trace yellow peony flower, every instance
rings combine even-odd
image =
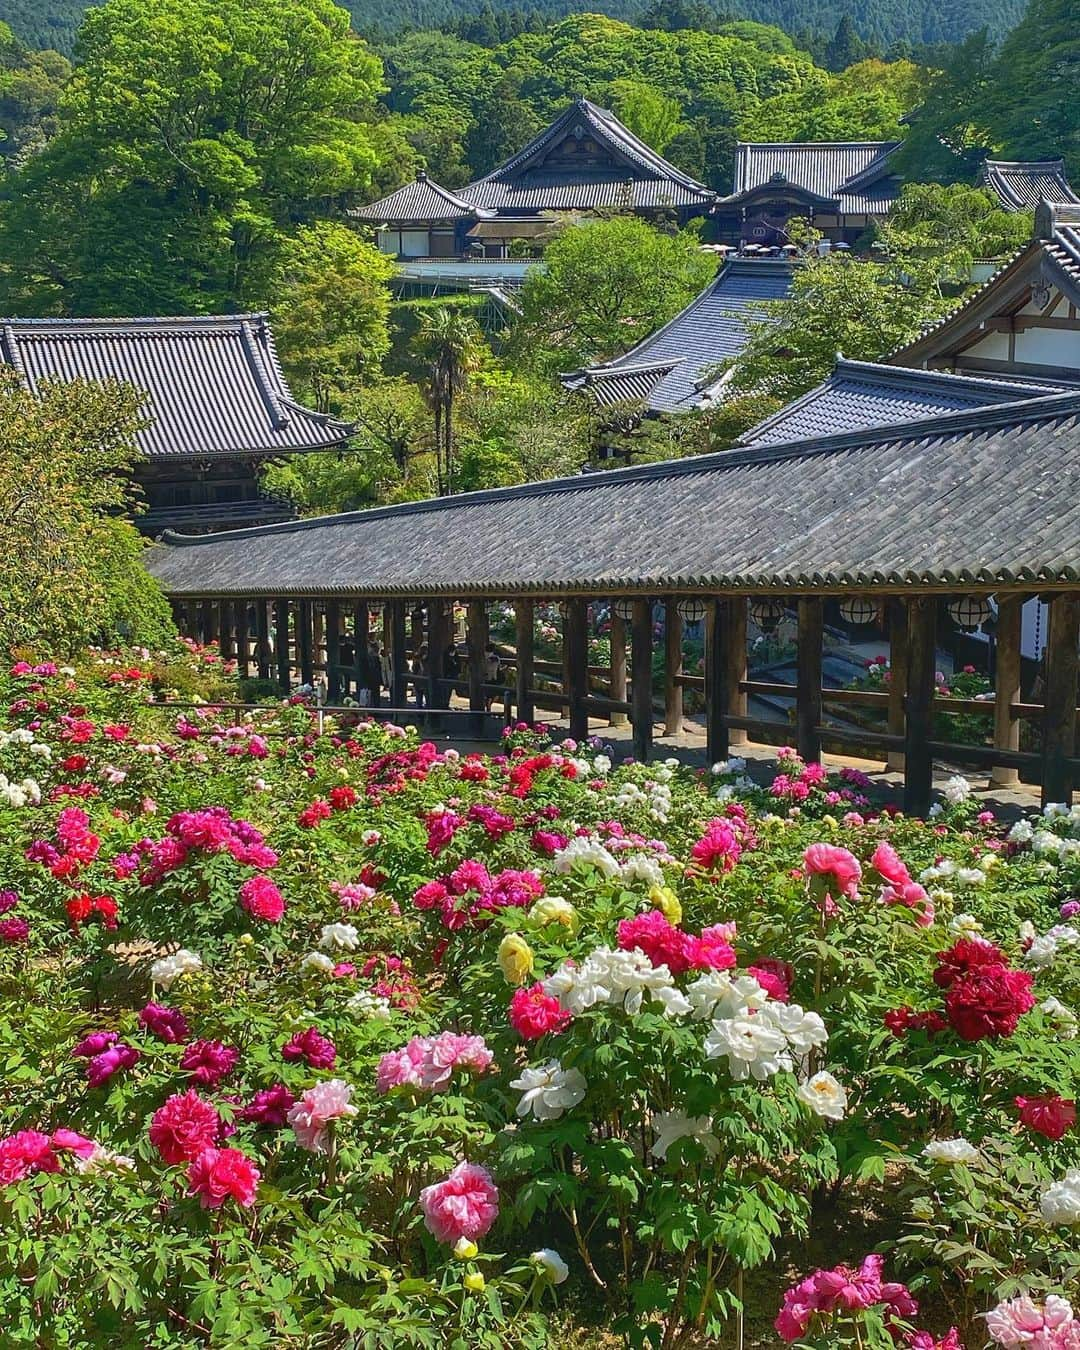
[[[465,1275],[463,1281],[465,1288],[473,1292],[481,1292],[485,1287],[485,1279],[482,1273],[478,1272],[471,1272]]]
[[[454,1255],[457,1259],[465,1260],[471,1260],[477,1256],[479,1249],[476,1243],[464,1236],[458,1239],[453,1249]]]
[[[499,966],[507,982],[516,986],[523,985],[531,974],[534,967],[534,953],[521,934],[511,933],[504,937],[499,946],[497,956]]]
[[[550,896],[539,899],[528,911],[529,922],[538,927],[556,924],[566,927],[572,936],[576,934],[580,926],[580,919],[572,904],[561,897]]]
[[[682,908],[679,900],[675,893],[670,887],[653,885],[649,890],[648,897],[651,904],[663,914],[670,924],[677,926],[682,922]]]

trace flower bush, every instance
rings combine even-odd
[[[699,774],[673,763],[615,765],[611,751],[512,728],[498,755],[464,755],[356,717],[323,725],[305,705],[273,705],[236,721],[212,703],[182,712],[151,702],[151,691],[227,693],[228,674],[201,650],[176,657],[92,653],[75,668],[21,661],[2,678],[0,845],[0,1287],[7,1345],[567,1346],[601,1325],[629,1345],[765,1344],[899,1346],[936,1350],[1027,1344],[1076,1349],[1080,1326],[1072,1311],[1080,1259],[1080,1134],[1077,1130],[1080,872],[1080,810],[1060,807],[1008,824],[980,812],[957,784],[928,823],[877,808],[861,774],[832,775],[784,750],[770,788],[755,788],[734,760]]]

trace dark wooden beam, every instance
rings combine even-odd
[[[820,597],[802,597],[798,602],[796,722],[797,746],[800,757],[807,763],[819,762],[821,755],[821,738],[818,730],[822,719],[823,602]]]
[[[926,816],[930,808],[932,791],[933,757],[931,749],[936,662],[936,630],[937,600],[933,596],[908,600],[908,653],[905,734],[904,810],[910,815]]]
[[[994,748],[1009,752],[1020,750],[1020,721],[1012,716],[1012,705],[1021,698],[1021,645],[1023,597],[1007,596],[999,600],[995,632],[994,719]],[[1000,787],[1015,787],[1020,780],[1016,767],[1000,764],[991,769],[991,784]]]
[[[748,694],[744,687],[748,673],[748,622],[749,600],[744,596],[733,596],[725,600],[727,632],[726,660],[727,664],[727,712],[730,716],[745,717],[748,713]],[[746,729],[728,726],[728,750],[746,745],[749,739]]]
[[[271,676],[271,662],[269,632],[269,623],[267,603],[266,599],[257,599],[255,603],[255,627],[256,631],[255,648],[256,668],[260,680],[269,680]]]
[[[406,621],[405,604],[403,600],[394,599],[386,602],[389,619],[390,641],[389,645],[391,668],[390,706],[397,708],[405,706],[407,694],[406,645]]]
[[[1042,802],[1071,804],[1075,774],[1068,762],[1076,753],[1078,654],[1080,638],[1080,593],[1065,593],[1054,597],[1049,604],[1050,620],[1046,654],[1046,690],[1043,723],[1043,769]]]
[[[632,722],[634,758],[647,763],[651,753],[653,733],[652,672],[652,605],[648,599],[634,599],[633,606],[631,641],[631,659],[632,663],[631,686]]]
[[[668,597],[665,601],[665,664],[664,671],[665,693],[665,736],[677,736],[682,733],[684,720],[683,697],[683,686],[678,682],[683,672],[683,622],[676,597]]]
[[[534,603],[530,598],[515,601],[516,661],[516,700],[518,720],[531,724],[535,717],[535,711],[532,692],[535,678],[534,629]]]
[[[906,602],[898,599],[890,599],[887,604],[890,672],[888,691],[888,731],[893,735],[903,737],[905,728],[905,701],[907,685],[908,641],[907,621],[908,617]],[[904,771],[904,751],[891,750],[887,752],[886,767],[895,771]]]
[[[231,600],[221,600],[217,606],[217,630],[220,655],[223,661],[231,660],[235,654],[235,648],[233,640],[233,606]]]
[[[292,665],[290,654],[290,605],[287,599],[277,599],[274,603],[275,648],[278,684],[282,692],[287,694],[290,690]]]
[[[729,730],[727,720],[729,705],[728,679],[729,671],[728,641],[729,637],[729,612],[727,602],[719,597],[710,600],[706,617],[705,660],[706,752],[710,764],[726,760],[729,756]]]
[[[486,652],[489,631],[486,601],[473,599],[468,602],[467,611],[468,683],[469,706],[472,711],[485,711],[487,703],[484,687],[486,680]]]
[[[588,735],[588,717],[585,701],[588,695],[588,655],[587,602],[584,598],[576,597],[566,602],[563,630],[564,694],[568,701],[569,735],[580,742],[586,740]]]
[[[301,683],[308,686],[314,686],[313,631],[313,611],[312,602],[308,600],[300,600],[297,605],[296,620],[296,649]]]
[[[327,701],[332,704],[336,704],[341,696],[341,610],[338,601],[327,601],[325,611],[326,663],[327,671]]]

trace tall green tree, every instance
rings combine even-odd
[[[280,277],[274,288],[274,329],[277,346],[289,377],[298,392],[310,397],[322,412],[338,411],[343,393],[362,376],[376,372],[390,347],[388,322],[391,305],[389,282],[397,270],[396,263],[346,226],[337,222],[321,221],[299,230],[283,244]]]
[[[479,328],[470,315],[439,305],[424,312],[415,341],[416,353],[427,362],[426,393],[432,413],[439,496],[454,493],[454,414],[456,401],[465,389],[470,376],[480,364],[484,342]]]
[[[264,301],[283,235],[296,220],[321,213],[335,200],[365,187],[375,161],[366,116],[371,116],[381,77],[379,61],[349,30],[349,14],[328,0],[108,0],[87,14],[79,39],[79,63],[59,105],[59,135],[23,170],[0,220],[0,250],[8,266],[3,300],[25,312],[120,313],[197,311]]]
[[[131,388],[109,383],[51,382],[33,395],[9,367],[0,371],[0,548],[8,562],[0,575],[0,652],[22,647],[43,654],[70,653],[91,641],[116,642],[123,638],[158,646],[173,629],[167,602],[142,562],[144,542],[124,515],[137,504],[129,473],[139,458],[134,436],[144,420],[141,397]]]
[[[647,83],[633,80],[618,80],[611,85],[611,96],[615,111],[628,128],[654,150],[662,155],[674,139],[683,129],[680,103],[660,93]]]
[[[544,368],[563,369],[611,358],[630,348],[681,310],[715,273],[715,259],[702,253],[692,230],[666,235],[638,217],[625,215],[588,222],[565,230],[546,247],[544,269],[530,271],[521,293],[522,316],[515,328],[515,341]]]

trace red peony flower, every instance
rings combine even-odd
[[[1020,1096],[1015,1097],[1015,1104],[1019,1110],[1021,1122],[1028,1128],[1054,1141],[1060,1140],[1075,1124],[1077,1115],[1075,1102],[1056,1095],[1031,1098]]]
[[[508,1013],[510,1023],[522,1038],[528,1040],[538,1039],[546,1034],[557,1034],[565,1030],[572,1020],[572,1014],[562,1009],[558,999],[545,993],[542,983],[538,982],[527,988],[520,988],[515,991],[510,1002]]]
[[[149,1131],[149,1138],[167,1164],[178,1164],[192,1159],[214,1144],[221,1130],[221,1121],[216,1110],[192,1089],[184,1093],[171,1096],[154,1114]]]
[[[303,1060],[312,1068],[332,1068],[336,1060],[336,1049],[333,1043],[313,1026],[302,1032],[295,1033],[281,1048],[282,1057],[287,1061]]]
[[[248,1207],[254,1204],[261,1174],[252,1161],[238,1149],[209,1147],[200,1152],[190,1163],[188,1169],[189,1194],[198,1196],[203,1208],[219,1208],[230,1196],[242,1206]]]
[[[347,784],[340,784],[333,787],[329,793],[330,804],[335,811],[345,810],[354,805],[358,799],[358,794],[352,786]]]
[[[991,966],[1004,966],[1005,959],[1002,953],[994,944],[979,938],[960,940],[945,952],[938,953],[939,965],[933,975],[934,983],[948,990],[957,978],[982,967]]]
[[[1021,1016],[1034,1006],[1035,1000],[1032,990],[1032,977],[1028,972],[1013,971],[1000,964],[978,967],[955,979],[945,996],[945,1007],[949,1023],[962,1039],[970,1042],[1011,1035],[1015,1030]]]

